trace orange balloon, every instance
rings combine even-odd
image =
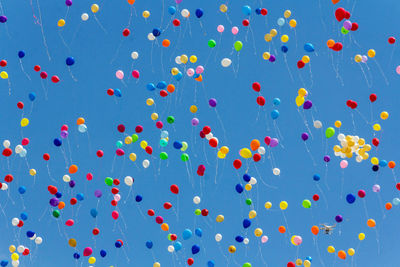
[[[371,227],[372,228],[376,226],[376,223],[374,219],[368,219],[367,223],[368,227]]]
[[[163,223],[161,226],[161,229],[164,231],[168,231],[169,229],[169,225],[167,223]]]
[[[135,2],[135,0],[127,0],[127,2],[131,5],[133,5]]]
[[[196,78],[195,79],[195,80],[201,82],[202,80],[202,75],[201,74]]]
[[[256,139],[253,139],[250,144],[250,148],[254,151],[256,151],[260,146],[260,141]]]
[[[341,1],[339,0],[332,0],[332,3],[335,4],[339,3]]]
[[[318,235],[319,231],[319,227],[314,225],[313,227],[312,225],[311,231],[314,235]]]
[[[346,260],[346,256],[347,256],[345,251],[341,250],[339,251],[338,252],[338,257],[344,260],[345,258]]]
[[[335,45],[335,41],[331,39],[327,41],[327,46],[330,48],[334,46]]]
[[[162,45],[165,47],[169,47],[170,45],[170,41],[168,39],[164,39],[162,42]]]
[[[385,208],[388,210],[390,210],[392,208],[392,204],[388,202],[388,203],[385,204]]]
[[[279,226],[278,230],[279,230],[280,233],[285,233],[286,232],[286,228],[283,226]]]
[[[394,168],[396,165],[397,164],[393,161],[391,161],[388,163],[388,167],[390,168]]]
[[[65,203],[62,201],[60,201],[58,207],[60,210],[64,208],[65,207]]]
[[[80,125],[85,123],[85,119],[81,117],[77,119],[77,125]]]
[[[76,173],[78,170],[78,166],[76,165],[71,165],[69,168],[69,173],[72,174]]]
[[[169,84],[167,87],[167,91],[170,93],[173,93],[175,90],[175,86],[173,84]]]

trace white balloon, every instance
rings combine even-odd
[[[170,253],[174,252],[175,248],[174,250],[174,246],[170,245],[168,246],[168,250]]]
[[[15,267],[19,266],[19,260],[14,261],[16,260],[12,260],[12,266]]]
[[[121,195],[119,194],[115,194],[114,196],[114,200],[118,202],[121,200]]]
[[[315,128],[319,129],[322,128],[322,122],[318,120],[315,120],[313,124]]]
[[[198,204],[202,201],[201,200],[199,196],[195,196],[193,199],[194,204]]]
[[[8,184],[6,183],[2,183],[1,191],[2,190],[4,191],[8,189]]]
[[[37,237],[35,240],[35,243],[38,245],[42,244],[43,240],[41,237]]]
[[[133,184],[133,178],[130,176],[126,176],[124,179],[125,184],[129,186],[132,186]]]
[[[17,250],[19,253],[23,253],[23,252],[25,249],[25,247],[21,245],[20,244],[17,248]]]
[[[228,67],[230,66],[232,62],[231,59],[227,58],[223,58],[221,62],[221,65],[224,67]]]
[[[222,240],[222,235],[218,233],[218,234],[215,235],[215,239],[218,243],[219,242]]]
[[[209,140],[213,138],[213,134],[211,132],[205,136],[207,140]]]
[[[361,163],[363,159],[361,156],[357,156],[356,158],[356,162]]]
[[[150,164],[149,160],[145,159],[142,163],[142,164],[144,168],[148,168]]]
[[[87,130],[87,126],[84,124],[80,124],[78,127],[78,131],[82,133],[85,133]]]
[[[12,220],[12,224],[13,226],[17,226],[19,223],[19,219],[17,218],[13,218]]]
[[[182,64],[182,62],[180,58],[180,56],[177,56],[175,59],[176,64],[179,64],[177,65]]]
[[[139,55],[138,52],[135,51],[131,53],[131,58],[135,60],[138,59]]]
[[[181,11],[181,15],[186,18],[190,16],[190,12],[186,9],[184,9]]]
[[[15,152],[18,154],[24,150],[22,149],[24,149],[22,145],[17,145],[15,148]]]
[[[359,136],[353,136],[353,141],[357,143],[358,143],[359,139],[360,139]]]
[[[278,168],[274,168],[273,170],[273,174],[277,176],[280,175],[280,169]]]
[[[69,182],[71,181],[71,177],[70,176],[66,174],[66,175],[63,176],[63,181],[68,183]]]
[[[265,148],[262,146],[261,145],[258,149],[258,153],[261,153],[259,154],[264,155],[266,152]]]
[[[87,13],[83,13],[81,16],[82,21],[87,21],[89,19],[89,15]]]
[[[335,157],[336,156],[340,156],[341,154],[341,152],[334,152]]]
[[[36,238],[36,234],[33,235],[33,236],[28,239],[33,240]]]
[[[3,141],[3,145],[5,148],[9,148],[9,147],[11,144],[9,140],[5,140]]]
[[[24,148],[19,154],[20,157],[25,157],[27,154],[27,150]]]
[[[337,138],[339,141],[343,141],[344,140],[345,142],[345,135],[341,133],[337,136]]]
[[[243,242],[245,245],[249,244],[249,239],[248,238],[244,238]]]
[[[252,176],[249,182],[251,185],[255,185],[257,182],[257,180],[253,177]]]
[[[147,37],[149,39],[147,40],[154,41],[155,39],[155,35],[154,37],[153,33],[149,33]]]

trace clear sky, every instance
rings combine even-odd
[[[384,206],[400,196],[395,186],[399,170],[381,166],[378,172],[372,171],[371,158],[398,162],[400,78],[395,69],[400,65],[398,43],[388,44],[389,36],[398,37],[400,5],[397,1],[341,1],[335,5],[329,0],[281,1],[216,1],[184,0],[178,4],[172,0],[137,0],[132,6],[126,1],[76,1],[68,8],[64,1],[32,0],[28,1],[1,1],[0,11],[8,20],[0,25],[0,59],[8,62],[0,70],[8,73],[8,79],[0,79],[0,140],[9,140],[13,154],[9,157],[1,156],[1,175],[12,174],[14,179],[5,191],[0,191],[0,260],[11,261],[10,245],[30,248],[30,255],[19,257],[20,266],[91,266],[82,251],[91,246],[97,266],[152,266],[157,261],[163,266],[187,266],[187,259],[194,258],[194,266],[206,266],[210,260],[217,266],[270,266],[284,266],[299,259],[312,258],[311,266],[396,266],[398,261],[399,207],[395,205],[388,211]],[[371,145],[373,138],[379,138],[380,144],[369,151],[370,158],[359,163],[353,158],[348,159],[348,168],[340,169],[341,158],[334,155],[333,147],[340,144],[337,138],[339,132],[365,139]],[[250,145],[252,139],[258,139],[267,152],[259,162],[240,157],[239,150]],[[351,13],[350,21],[358,23],[359,29],[345,35],[340,32],[343,24],[335,19],[335,10],[340,6]],[[49,200],[53,197],[46,188],[56,185],[66,205],[58,219],[54,218]],[[331,235],[311,234],[311,227],[322,223],[335,224],[336,215],[344,217]],[[295,101],[299,88],[305,88],[313,105],[308,111],[297,107]],[[121,198],[116,209],[110,204],[113,199],[111,187],[105,184],[106,177],[120,180],[119,191]],[[151,91],[145,89],[149,83],[157,84],[162,81],[175,86],[175,91],[162,98],[158,89]],[[198,135],[204,126],[210,126],[213,135],[219,139],[218,148],[213,148]],[[242,177],[246,173],[258,180],[251,190],[238,194],[235,189],[236,184],[246,184]],[[70,175],[76,184],[72,189],[62,180],[71,164],[78,165],[78,171]],[[26,157],[21,157],[13,151],[23,138],[30,138]],[[187,69],[204,66],[201,83],[186,74]],[[125,144],[123,139],[135,133],[136,125],[144,126],[137,143]],[[176,234],[183,249],[169,253],[168,246],[176,244],[167,239],[169,233]],[[376,50],[376,56],[365,63],[355,63],[356,54],[366,55],[369,49]],[[196,55],[198,62],[177,65],[175,57]],[[23,212],[29,215],[20,229],[10,223]],[[329,38],[344,45],[339,53],[326,47]],[[342,261],[336,252],[355,248],[355,254]],[[43,238],[43,244],[37,245],[27,237],[28,230]],[[252,209],[258,213],[245,230],[242,223]],[[160,146],[161,130],[169,131],[169,141],[166,147]],[[279,146],[269,148],[264,141],[265,136],[279,139]],[[160,215],[169,226],[169,232],[163,231],[154,220]],[[165,126],[159,130],[150,116],[155,111]],[[265,244],[253,233],[259,227],[269,239]],[[223,146],[230,147],[225,159],[217,159],[217,152]],[[188,149],[184,152],[174,148],[174,141],[188,143]],[[81,192],[85,198],[72,207],[69,200]],[[78,117],[84,117],[87,131],[78,132]],[[326,127],[334,127],[337,133],[327,141],[325,134]],[[306,54],[311,62],[298,70],[297,63]],[[155,27],[162,32],[153,42],[147,38]],[[175,66],[184,75],[179,82],[170,72]],[[282,52],[281,35],[288,35],[287,53]],[[276,23],[290,9],[291,15],[282,27]],[[139,145],[144,139],[153,150],[151,156]],[[116,156],[117,141],[123,142],[124,156]],[[290,240],[294,235],[303,237],[301,245],[295,247]],[[49,75],[45,80],[33,69],[36,64]],[[122,97],[107,95],[108,88],[121,90]],[[278,31],[270,43],[263,37],[273,29]],[[68,125],[68,137],[63,139],[60,135],[61,125]],[[264,51],[277,57],[273,63],[263,59]],[[232,66],[225,68],[220,66],[223,58],[231,58]],[[195,209],[208,209],[208,217],[195,215]],[[206,167],[204,176],[196,175],[197,167],[202,164]],[[126,175],[135,178],[130,188],[123,182]],[[306,52],[303,48],[306,43],[314,44],[315,52]],[[241,159],[243,166],[237,171],[232,164],[235,159]],[[354,111],[345,105],[348,99],[358,103]],[[261,108],[255,100],[261,95],[265,98],[266,104]],[[184,229],[193,231],[191,239],[183,240]],[[232,47],[237,40],[244,45],[240,53]],[[169,187],[175,183],[179,188],[179,195],[172,194]],[[256,8],[267,8],[267,16],[256,14]],[[306,198],[312,202],[311,208],[305,209],[301,204]],[[349,193],[357,197],[352,205],[345,200]],[[282,212],[278,206],[281,201],[288,202],[288,208]],[[262,86],[258,94],[251,88],[255,81]],[[237,236],[249,239],[248,245],[235,241]],[[94,15],[91,11],[91,4],[98,4],[100,10]],[[375,219],[376,228],[367,227],[367,219]],[[29,118],[29,126],[21,127],[21,118]],[[119,69],[126,75],[121,81],[115,75]],[[359,190],[365,190],[367,196],[362,199],[356,195]],[[218,100],[216,108],[208,106],[211,98]],[[53,144],[55,137],[63,140],[60,148]],[[270,117],[273,110],[280,111],[276,121]],[[321,121],[323,126],[320,130],[313,126],[315,120]],[[376,132],[371,126],[378,122],[383,130]],[[198,7],[205,13],[200,19],[195,16]],[[65,60],[73,56],[75,63],[68,67]],[[251,8],[251,15],[243,14],[245,4]],[[116,129],[121,123],[127,128],[123,134]],[[168,160],[161,160],[159,154],[164,151],[168,154]],[[132,77],[132,70],[140,71],[139,80]],[[71,237],[78,243],[75,248],[68,246]],[[190,105],[198,106],[197,114],[190,113]],[[168,6],[176,7],[176,15],[168,13]],[[190,17],[185,19],[180,12],[189,9]],[[216,48],[207,46],[210,39],[216,40]],[[189,162],[180,160],[183,153],[189,154]],[[380,114],[388,111],[389,119],[381,120]],[[328,245],[337,249],[333,255],[327,252]],[[229,8],[225,14],[219,10],[223,3]],[[60,18],[65,20],[64,28],[56,26]],[[377,101],[370,103],[369,95],[377,94]],[[340,130],[333,125],[338,119],[343,123]],[[147,169],[141,165],[145,158],[151,163]],[[173,207],[167,211],[162,205],[169,201]],[[172,26],[173,19],[180,19],[180,27]],[[200,247],[200,253],[192,254],[193,245]],[[298,22],[293,29],[288,24],[292,18]],[[136,162],[129,160],[129,153],[136,153]],[[277,230],[282,225],[288,229],[284,235]],[[91,233],[95,226],[101,231],[96,237]],[[236,253],[228,253],[228,246],[236,246]],[[222,234],[222,242],[215,242],[216,233]],[[371,190],[377,183],[382,190],[376,193]],[[202,198],[199,205],[192,203],[195,196]],[[115,209],[120,213],[116,221],[111,215]],[[170,40],[170,47],[161,46],[164,39]],[[60,78],[59,84],[51,81],[53,74]],[[114,247],[117,240],[123,240],[122,248]],[[217,32],[217,25],[224,25],[225,32]],[[153,98],[155,105],[146,105],[147,98]],[[280,106],[273,105],[273,98],[280,98]],[[97,208],[98,214],[94,219],[89,212]],[[156,211],[154,218],[147,215],[148,209]],[[218,215],[224,215],[224,222],[215,222]],[[251,23],[247,28],[241,24],[245,18]],[[192,126],[191,120],[197,117],[199,126]],[[309,139],[303,142],[301,133],[308,133]],[[42,159],[45,152],[51,156],[49,162]],[[146,20],[141,14],[146,10],[151,14]],[[82,21],[82,13],[88,13],[90,19]],[[231,29],[238,26],[239,33],[233,36]],[[126,27],[131,34],[125,38],[122,33]],[[167,122],[168,115],[175,118],[173,125]],[[314,173],[321,176],[319,183],[313,180]],[[139,56],[135,61],[130,55],[135,50]],[[280,176],[273,175],[274,167],[280,169]],[[29,93],[36,93],[36,100],[29,100]],[[94,197],[95,190],[101,190],[102,197]],[[265,209],[264,203],[270,201],[273,208]],[[201,238],[195,234],[196,227],[202,230]],[[329,164],[323,161],[325,154],[331,157]],[[25,51],[25,58],[17,57],[20,50]],[[98,150],[103,150],[104,157],[95,156]],[[87,172],[94,174],[91,181],[86,179]],[[360,232],[367,237],[361,242],[358,238]],[[74,226],[66,226],[67,220],[74,220]],[[17,107],[19,100],[25,104],[22,110]],[[146,241],[154,243],[151,249],[146,248]],[[27,188],[24,194],[18,193],[21,186]],[[36,169],[36,176],[29,175],[30,169]],[[315,193],[321,197],[317,202],[312,199]],[[108,253],[104,258],[99,255],[102,249]],[[73,253],[80,253],[80,259],[74,259]],[[139,194],[141,202],[135,200]]]

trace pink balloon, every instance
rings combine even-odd
[[[222,33],[224,30],[224,26],[222,25],[218,25],[217,30],[218,32]]]
[[[200,74],[203,73],[204,69],[204,67],[202,66],[198,66],[196,69],[196,74]]]
[[[398,66],[397,66],[396,70],[397,74],[399,74],[400,76],[400,65]]]
[[[268,236],[264,236],[266,235],[262,236],[261,241],[263,242],[261,243],[266,243],[268,240],[269,239]]]
[[[348,163],[347,160],[342,160],[340,163],[340,167],[343,169],[347,168],[348,167]]]
[[[140,74],[138,70],[133,70],[132,72],[132,76],[137,79],[139,78]]]
[[[300,236],[295,236],[293,240],[293,241],[296,245],[300,245],[302,242],[302,237]]]
[[[92,248],[88,247],[86,247],[83,252],[83,255],[86,256],[90,256],[93,252]]]
[[[116,194],[115,196],[114,194],[114,200],[118,201],[116,202],[120,201],[121,197],[121,195],[120,194]]]
[[[124,74],[123,71],[119,70],[116,72],[116,77],[121,80],[124,78]]]
[[[233,29],[231,31],[233,32],[231,33],[235,35],[238,34],[239,30],[239,28],[235,26],[231,28]]]
[[[68,219],[70,220],[67,220],[65,224],[68,226],[73,226],[74,225],[74,221],[72,219]]]
[[[193,73],[195,73],[193,68],[189,68],[186,73],[187,73],[188,76],[191,77],[195,74]]]
[[[118,211],[113,211],[112,214],[112,218],[116,220],[117,218],[118,220],[119,215]]]

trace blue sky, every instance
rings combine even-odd
[[[178,5],[173,1],[136,1],[132,8],[125,0],[96,2],[101,7],[95,18],[89,8],[95,2],[75,1],[68,11],[64,1],[36,1],[21,3],[2,1],[0,10],[9,20],[0,26],[2,40],[0,54],[9,64],[0,70],[8,72],[9,80],[0,80],[1,140],[10,140],[12,150],[25,137],[30,138],[26,159],[14,154],[10,158],[1,157],[1,173],[15,176],[8,191],[0,191],[0,202],[5,212],[0,215],[2,238],[0,245],[0,260],[10,260],[9,245],[23,245],[31,249],[31,256],[20,256],[20,266],[90,266],[82,254],[85,247],[92,247],[97,266],[152,266],[156,260],[163,266],[186,266],[186,259],[193,257],[195,266],[205,266],[212,259],[216,266],[242,266],[246,261],[255,266],[285,266],[290,261],[312,257],[312,266],[394,266],[397,261],[398,206],[386,211],[384,205],[400,195],[394,186],[398,171],[385,168],[373,173],[369,159],[359,164],[349,158],[349,167],[342,171],[332,149],[338,142],[336,136],[326,141],[324,130],[338,120],[342,122],[341,133],[363,137],[369,144],[374,137],[380,138],[380,145],[369,154],[380,159],[398,161],[398,123],[399,75],[394,71],[400,63],[397,47],[386,42],[389,36],[398,37],[400,4],[394,1],[342,1],[335,6],[329,1],[229,1],[183,1]],[[255,139],[263,140],[265,136],[279,137],[281,146],[266,149],[275,158],[273,162],[265,156],[258,164],[248,159],[238,171],[232,167],[233,159],[240,158],[239,150]],[[124,124],[128,135],[133,134],[137,124],[145,128],[139,136],[153,147],[153,156],[147,155],[138,143],[123,146],[125,157],[115,157],[116,142],[126,137],[116,129],[118,124]],[[164,219],[183,245],[182,251],[169,253],[166,248],[172,244],[153,218],[146,215],[147,209],[153,209]],[[119,178],[122,182],[119,187],[122,198],[118,206],[121,217],[115,222],[112,218],[111,192],[104,182],[105,177]],[[52,218],[47,188],[49,184],[57,186],[67,204],[59,219]],[[217,159],[217,151],[198,135],[204,125],[209,125],[221,145],[229,146],[230,151],[225,159]],[[359,30],[345,35],[340,34],[341,23],[335,21],[334,12],[340,6],[351,12],[351,21],[359,23]],[[339,213],[344,219],[331,236],[319,235],[314,240],[310,226],[333,222]],[[146,91],[146,84],[160,81],[175,84],[175,92],[162,99],[156,91]],[[298,112],[294,100],[300,87],[305,87],[314,106],[309,110]],[[160,148],[160,131],[149,116],[156,111],[170,135],[167,148]],[[241,177],[247,170],[258,182],[250,192],[239,194],[234,190],[237,183],[246,184]],[[285,10],[290,10],[297,23],[296,29],[276,25]],[[190,160],[186,165],[180,158],[182,152],[173,148],[173,141],[187,141]],[[72,190],[61,179],[72,163],[80,168],[71,178],[77,182]],[[185,75],[185,69],[202,65],[205,69],[202,83]],[[356,255],[343,260],[325,250],[331,245],[338,250],[356,249]],[[57,85],[48,79],[43,81],[33,69],[37,64],[51,76],[58,75],[61,80]],[[62,124],[69,125],[69,135],[60,148],[53,145],[53,139],[58,138]],[[353,61],[356,54],[366,54],[369,49],[376,50],[376,57],[361,65]],[[204,236],[182,241],[182,231],[201,227]],[[174,58],[183,54],[197,56],[197,64],[177,65]],[[267,101],[262,109],[256,104],[257,93],[250,88],[255,81],[261,84],[261,94]],[[22,228],[13,227],[10,220],[24,211],[29,215]],[[350,193],[356,195],[361,188],[367,192],[365,200],[358,198],[354,204],[347,204],[345,196]],[[242,222],[252,208],[258,212],[249,229],[243,229]],[[326,47],[327,39],[343,42],[343,51],[335,52]],[[39,247],[25,236],[29,229],[45,240]],[[302,207],[302,200],[311,199],[315,193],[322,197],[307,210]],[[78,117],[84,117],[89,131],[80,134],[76,123]],[[305,53],[312,61],[299,71],[295,64]],[[281,34],[289,35],[288,54],[281,53]],[[86,198],[72,209],[68,200],[82,192]],[[163,31],[156,41],[148,41],[147,34],[157,27]],[[170,73],[172,67],[178,67],[185,77],[179,83]],[[270,240],[264,244],[252,232],[259,227]],[[279,34],[269,43],[265,42],[264,35],[275,27]],[[291,234],[302,236],[303,243],[296,247],[290,243]],[[121,89],[122,98],[106,95],[107,88]],[[23,73],[17,54],[21,49],[27,54],[21,61],[31,80]],[[127,174],[135,179],[131,193],[123,181]],[[262,53],[267,51],[277,56],[274,63],[263,60]],[[302,49],[305,43],[313,43],[316,52],[308,54]],[[205,177],[196,176],[196,171],[199,164],[206,165]],[[348,98],[358,102],[357,112],[345,105]],[[209,210],[208,217],[193,215],[196,208]],[[244,45],[240,53],[233,50],[233,43],[239,39]],[[254,10],[259,7],[268,9],[268,16],[255,15]],[[232,60],[231,68],[223,68],[220,62],[224,57]],[[250,238],[248,245],[234,241],[237,235]],[[280,117],[274,122],[269,115],[273,109],[279,109]],[[178,184],[181,192],[174,196],[169,189],[172,184]],[[378,226],[374,229],[367,227],[367,218],[374,218]],[[243,4],[253,8],[250,17],[242,13]],[[64,61],[72,55],[76,63],[68,69]],[[77,239],[77,249],[69,247],[67,237]],[[301,138],[303,131],[313,135],[305,145]],[[189,19],[182,18],[180,11],[186,8],[192,13]],[[217,108],[211,108],[207,103],[210,98],[218,99]],[[383,122],[378,116],[383,110],[389,113],[389,119]],[[170,5],[177,7],[178,13],[172,17],[167,10]],[[20,121],[24,116],[31,121],[27,127],[21,128]],[[118,249],[113,245],[118,238],[124,241],[124,248]],[[162,151],[168,152],[169,160],[161,161],[158,155]],[[122,82],[114,76],[120,69],[126,74]],[[313,119],[323,122],[323,129],[313,128]],[[173,203],[174,210],[163,210],[163,202]],[[201,19],[194,16],[197,7],[205,10]],[[377,94],[378,100],[371,105],[368,98],[371,93]],[[383,131],[373,132],[372,123],[380,123]],[[282,212],[278,202],[289,202],[289,208]],[[279,225],[289,226],[286,235],[278,232]],[[239,26],[239,35],[233,36],[230,31],[232,26]],[[141,72],[137,81],[130,74],[134,68]],[[200,122],[199,126],[193,127],[190,120],[196,115]],[[172,45],[167,48],[161,46],[162,39],[169,39]],[[131,162],[127,156],[132,152],[137,154],[137,162]],[[145,102],[150,96],[157,103],[149,108]],[[28,190],[23,196],[18,193],[18,187],[24,185]],[[90,210],[97,207],[98,219],[91,218]],[[213,239],[217,232],[224,236],[220,244]],[[215,39],[218,46],[209,49],[207,41]],[[201,252],[192,256],[191,247],[196,244]],[[371,192],[374,184],[381,185],[381,193]],[[272,175],[272,167],[281,169],[280,177]],[[64,226],[67,219],[75,219],[74,227]],[[123,28],[130,28],[131,36],[122,37]],[[219,11],[221,3],[229,6],[226,14]],[[142,168],[143,159],[150,159],[150,168]],[[92,237],[93,227],[100,228],[100,236]],[[175,123],[171,125],[166,122],[167,116],[175,116]],[[99,200],[93,195],[98,188],[104,195]],[[192,200],[197,195],[201,197],[201,205],[195,205]],[[155,244],[150,251],[144,244],[149,239]],[[59,28],[56,21],[65,18],[66,26]],[[246,28],[240,23],[248,17],[251,27]],[[218,214],[224,215],[224,223],[215,223]],[[81,14],[87,12],[90,17],[88,21],[81,21]],[[199,108],[195,115],[188,110],[192,104]],[[181,20],[181,27],[171,25],[174,18]],[[52,158],[46,163],[41,157],[48,152]],[[332,157],[328,165],[322,160],[327,153]],[[263,207],[268,200],[274,205],[269,211]],[[238,250],[233,255],[227,251],[231,244]],[[32,103],[27,96],[34,91],[37,97]],[[23,111],[16,107],[17,101],[25,102]],[[102,159],[95,156],[98,149],[105,151]],[[361,243],[357,237],[361,231],[367,235]],[[226,26],[222,35],[216,29],[219,24]],[[272,100],[277,97],[282,103],[274,108]],[[38,172],[35,178],[28,174],[32,167]],[[316,183],[312,177],[318,172],[322,180]],[[35,19],[41,17],[44,35]],[[133,61],[130,55],[135,50],[140,57]],[[138,204],[133,198],[140,194],[144,200]],[[146,20],[141,15],[145,9],[151,12]],[[101,248],[109,253],[104,259],[99,254]],[[85,177],[89,171],[95,178],[88,182]],[[77,262],[73,257],[74,251],[82,255]],[[252,206],[246,206],[245,199],[252,198]],[[51,58],[47,55],[44,38]]]

